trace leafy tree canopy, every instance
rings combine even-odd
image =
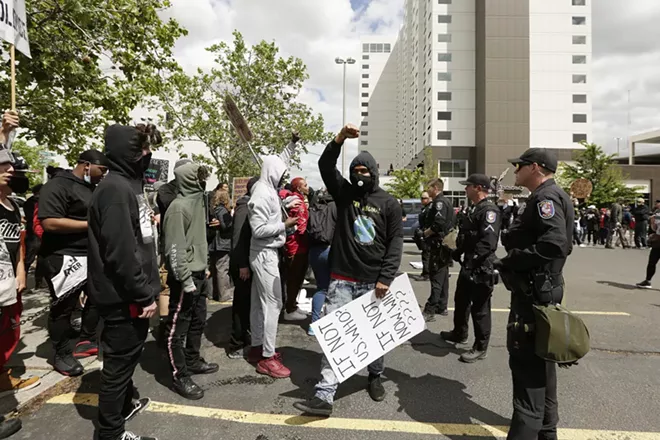
[[[47,151],[43,146],[34,146],[28,145],[28,143],[21,139],[22,140],[15,140],[12,145],[12,149],[21,155],[26,161],[30,167],[30,172],[26,173],[29,179],[31,188],[38,184],[43,183],[43,164],[41,154]],[[57,165],[54,161],[50,161],[46,165]]]
[[[424,185],[428,179],[421,169],[410,170],[408,169],[402,169],[398,170],[394,170],[391,174],[395,178],[385,186],[388,192],[398,199],[416,199],[420,197]]]

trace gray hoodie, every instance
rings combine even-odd
[[[277,188],[287,168],[285,162],[278,156],[269,155],[264,157],[259,181],[253,186],[248,206],[249,223],[252,231],[252,236],[250,248],[254,253],[267,248],[276,249],[283,247],[286,238],[285,225],[283,221],[280,200],[277,192]]]

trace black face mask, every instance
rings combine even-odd
[[[374,187],[374,181],[373,176],[366,176],[353,172],[351,172],[350,176],[350,180],[353,186],[358,192],[366,193],[372,191]]]
[[[23,194],[27,192],[29,188],[29,180],[27,176],[18,174],[19,175],[12,175],[10,179],[8,184],[14,193],[19,194]]]
[[[140,161],[142,172],[143,174],[148,169],[152,158],[152,153],[149,153],[141,158]]]

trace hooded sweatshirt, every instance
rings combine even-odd
[[[309,211],[302,194],[298,192],[295,192],[284,189],[279,192],[280,198],[285,201],[285,205],[297,199],[301,201],[300,205],[288,210],[289,217],[298,217],[296,228],[294,233],[286,237],[285,250],[287,256],[291,257],[297,254],[304,254],[308,253],[309,247],[307,228],[309,217]]]
[[[147,306],[154,302],[160,290],[160,284],[154,243],[143,237],[143,231],[150,223],[147,206],[144,202],[143,190],[144,162],[142,158],[141,137],[136,128],[117,124],[108,128],[105,138],[105,153],[110,163],[110,171],[97,187],[91,199],[88,220],[88,265],[89,295],[103,315],[117,314],[125,317],[131,304]]]
[[[261,172],[261,176],[252,189],[251,196],[248,203],[249,221],[252,232],[252,236],[250,248],[252,252],[258,252],[264,249],[277,249],[283,247],[286,238],[285,225],[282,219],[281,203],[278,195],[277,188],[287,168],[285,163],[279,156],[264,156]]]
[[[329,258],[330,269],[333,277],[367,283],[380,282],[389,286],[395,277],[400,265],[403,246],[403,232],[402,211],[398,201],[378,186],[378,167],[375,159],[366,151],[361,152],[350,164],[350,182],[343,178],[336,168],[337,161],[342,147],[333,140],[327,146],[318,162],[321,175],[329,193],[336,202],[337,216],[335,231]],[[357,165],[367,166],[371,177],[360,176],[353,171]]]
[[[204,190],[200,184],[198,177],[199,165],[194,163],[190,163],[177,168],[174,172],[177,181],[178,193],[177,198],[168,206],[163,225],[164,239],[164,250],[169,272],[182,284],[185,292],[191,292],[195,290],[195,285],[191,274],[197,272],[202,272],[206,269],[208,256],[204,202]]]

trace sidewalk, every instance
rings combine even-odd
[[[5,368],[13,370],[13,376],[32,376],[36,375],[41,377],[41,384],[35,388],[13,395],[0,398],[0,414],[7,414],[19,409],[36,397],[69,378],[55,372],[50,364],[53,358],[53,348],[49,340],[47,332],[49,296],[47,289],[33,290],[23,295],[23,301],[24,309],[21,321],[30,320],[21,326],[21,341]],[[86,372],[101,368],[102,363],[95,357],[80,360]]]

